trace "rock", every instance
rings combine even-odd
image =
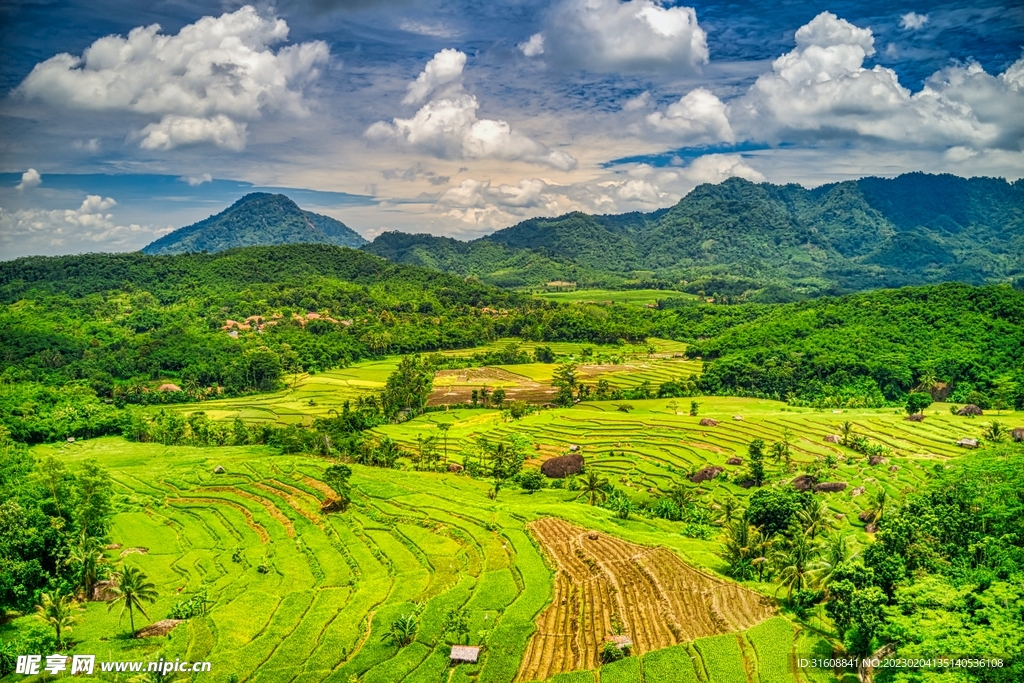
[[[845,490],[847,487],[847,482],[825,482],[814,485],[813,490],[816,492],[837,492]]]
[[[894,473],[898,471],[899,467],[895,465],[893,465],[888,468],[888,472],[892,472]]]
[[[580,449],[579,445],[575,444],[570,444],[569,449],[570,453],[574,453],[579,451]]]
[[[841,438],[839,435],[831,434],[824,437],[824,441],[828,443],[837,444],[841,443]]]
[[[839,520],[845,519],[846,515],[843,513],[835,513],[834,517]]]
[[[864,494],[866,490],[864,486],[860,486],[855,488],[851,492],[851,497],[856,497]]]
[[[923,413],[915,413],[917,414],[912,414],[905,418],[905,420],[916,422],[920,422],[924,421],[925,417]]]
[[[886,463],[887,459],[881,456],[871,456],[869,459],[869,465],[873,466]]]
[[[978,448],[979,443],[977,439],[967,438],[962,438],[955,444],[964,448],[969,448],[973,449]]]
[[[102,580],[94,583],[92,587],[92,594],[89,599],[92,601],[99,601],[108,602],[116,598],[117,596],[113,589],[114,585],[114,581],[110,580]]]
[[[743,419],[744,418],[740,415],[734,415],[732,418],[733,420],[738,421],[742,421]]]
[[[978,406],[974,404],[968,404],[957,410],[956,414],[960,416],[979,416],[983,414],[983,410]]]
[[[463,471],[464,469],[463,465],[456,463],[449,463],[447,466],[447,471],[451,473],[458,473]]]
[[[349,504],[349,500],[339,499],[327,499],[321,504],[320,511],[323,514],[328,514],[334,512],[342,512],[346,510]]]
[[[720,473],[724,471],[724,468],[719,466],[708,466],[691,475],[689,478],[692,483],[699,483],[711,480],[717,477]]]
[[[726,462],[726,464],[731,465],[741,465],[743,461],[740,458],[736,457],[730,457]]]
[[[710,418],[704,418],[699,421],[699,426],[717,426],[718,421]]]
[[[578,453],[573,453],[568,455],[551,458],[545,461],[541,467],[541,472],[546,476],[550,478],[563,478],[570,475],[579,473],[583,470],[584,461],[583,457]]]
[[[807,474],[802,474],[793,479],[791,483],[794,488],[799,491],[807,491],[812,489],[817,482],[816,478]]]
[[[869,533],[873,534],[877,532],[877,525],[873,523],[871,523],[866,525],[865,530],[868,534]]]
[[[589,531],[588,534],[588,539],[591,540],[598,540],[599,536],[599,535],[597,531]]]
[[[859,513],[858,518],[861,522],[867,523],[872,517],[872,513],[866,510]]]
[[[226,471],[224,467],[220,465],[218,465],[213,470],[215,474],[224,474]]]
[[[1011,434],[1012,440],[1019,443],[1024,441],[1024,427],[1019,427],[1012,430]]]
[[[165,636],[177,626],[186,620],[170,619],[164,619],[153,623],[141,629],[135,633],[135,638],[143,638]]]

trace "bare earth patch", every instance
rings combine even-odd
[[[635,655],[708,636],[746,629],[773,615],[776,611],[767,598],[736,584],[729,583],[690,566],[667,548],[641,546],[597,532],[591,532],[557,518],[544,518],[528,525],[556,569],[553,601],[537,618],[537,629],[530,642],[518,673],[517,681],[543,680],[565,671],[600,667],[600,650],[605,639],[619,632],[632,640]]]

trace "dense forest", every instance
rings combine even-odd
[[[1024,184],[989,178],[972,178],[914,173],[891,179],[867,178],[807,189],[797,185],[781,186],[732,178],[720,184],[699,186],[672,208],[648,214],[597,216],[575,213],[556,218],[531,219],[471,242],[428,236],[386,232],[364,249],[393,260],[476,277],[501,286],[535,286],[553,280],[575,281],[582,286],[680,286],[711,295],[743,295],[750,300],[777,301],[823,294],[958,280],[975,284],[1012,280],[1024,275]]]

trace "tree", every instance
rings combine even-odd
[[[349,479],[352,473],[351,468],[343,464],[334,464],[325,469],[323,477],[323,481],[333,490],[337,497],[337,500],[343,510],[347,508],[350,502],[350,492]]]
[[[419,355],[403,357],[395,371],[388,378],[381,396],[381,402],[384,415],[390,421],[417,416],[423,412],[433,385],[433,371],[427,362],[421,360]]]
[[[867,523],[873,525],[877,526],[882,519],[884,515],[888,494],[886,489],[880,488],[872,497],[868,508],[865,515]]]
[[[696,417],[698,414],[700,404],[695,400],[690,402],[689,416]]]
[[[129,614],[131,629],[133,636],[135,632],[134,623],[134,610],[138,610],[148,619],[148,614],[144,611],[143,602],[154,603],[157,597],[155,584],[148,580],[148,576],[137,567],[122,565],[121,571],[114,575],[114,584],[111,589],[115,597],[108,605],[108,611],[120,602],[122,606],[119,616],[119,624],[126,608]]]
[[[86,601],[91,598],[92,588],[99,576],[99,571],[105,560],[103,552],[104,548],[101,540],[88,536],[82,535],[78,546],[72,549],[65,562],[69,566],[76,567],[79,580]]]
[[[538,346],[534,351],[534,357],[537,362],[542,363],[550,364],[555,362],[555,355],[551,348],[547,346]]]
[[[577,367],[575,363],[567,363],[559,366],[554,372],[553,377],[552,386],[558,390],[555,397],[555,403],[564,407],[572,406],[575,398],[575,394],[579,381],[576,371]]]
[[[1006,438],[1007,429],[999,421],[992,421],[985,429],[983,433],[986,439],[995,443],[1002,443]]]
[[[788,589],[787,599],[791,601],[793,592],[802,590],[808,585],[813,562],[817,555],[817,546],[810,541],[805,534],[796,532],[773,554],[773,559],[779,574],[780,586]]]
[[[84,537],[103,539],[106,535],[112,508],[111,500],[112,490],[109,474],[92,459],[83,462],[76,478],[75,514],[79,527],[80,534]]]
[[[822,501],[813,498],[810,502],[797,512],[797,520],[802,528],[803,532],[813,540],[822,529],[831,527],[831,522],[828,517],[828,510]]]
[[[796,515],[797,511],[802,507],[798,494],[791,489],[771,488],[757,490],[751,497],[746,513],[751,524],[758,527],[765,535],[770,537],[786,530]]]
[[[755,486],[759,487],[763,485],[765,478],[765,470],[763,461],[764,457],[764,441],[760,439],[755,439],[749,444],[748,449],[750,476],[753,481]]]
[[[73,623],[77,620],[75,613],[81,610],[71,595],[56,593],[41,593],[40,602],[36,608],[36,618],[45,624],[54,628],[57,648],[61,650],[64,646],[63,634],[71,631]]]
[[[506,393],[504,389],[500,388],[496,388],[493,392],[491,396],[491,404],[496,407],[500,408],[502,407],[506,397]]]
[[[814,585],[827,591],[841,566],[850,561],[854,556],[849,547],[849,537],[837,532],[828,537],[822,546],[821,555],[812,572],[812,578]]]
[[[544,478],[541,472],[535,469],[529,469],[520,473],[517,478],[519,485],[526,491],[531,493],[543,488]]]
[[[438,429],[442,432],[443,446],[443,455],[445,464],[448,464],[448,452],[447,448],[448,444],[448,433],[451,428],[451,423],[438,423]]]
[[[912,415],[922,413],[932,402],[932,398],[929,393],[921,392],[913,392],[908,394],[905,409],[908,415]]]
[[[583,485],[581,492],[577,495],[575,500],[585,496],[588,502],[592,506],[607,500],[607,488],[609,483],[606,478],[599,477],[596,472],[589,471]]]
[[[385,635],[386,639],[400,647],[407,645],[414,640],[418,631],[418,620],[415,614],[406,614],[398,617],[392,622],[389,629]]]

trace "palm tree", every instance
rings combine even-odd
[[[393,621],[389,630],[385,635],[385,638],[401,647],[409,644],[415,639],[418,629],[418,621],[415,614],[401,615]]]
[[[878,491],[872,498],[869,507],[867,511],[866,520],[868,524],[877,526],[883,517],[887,499],[887,491],[883,488]]]
[[[833,578],[838,567],[845,562],[853,559],[855,553],[851,553],[848,541],[849,537],[836,532],[827,538],[822,548],[821,558],[815,565],[812,575],[813,583],[818,587],[827,590]]]
[[[785,586],[788,590],[787,600],[791,600],[793,592],[802,590],[809,582],[811,566],[818,553],[817,544],[812,544],[805,534],[795,533],[791,539],[781,548],[775,552],[773,559],[779,571],[780,579],[780,588]]]
[[[606,489],[609,480],[598,476],[595,472],[589,471],[581,492],[575,499],[586,496],[589,504],[595,505],[608,499]]]
[[[822,529],[831,527],[831,523],[827,516],[827,509],[822,501],[818,500],[812,500],[809,506],[798,512],[797,518],[805,534],[809,535],[811,539],[815,538],[818,532],[822,531]]]
[[[848,421],[844,421],[840,426],[840,432],[842,436],[841,444],[848,447],[852,442],[854,438],[854,426],[852,422]]]
[[[65,560],[65,564],[79,567],[81,584],[87,601],[91,598],[92,588],[98,578],[99,568],[105,561],[102,544],[97,538],[87,537],[83,534],[78,547],[72,550],[70,556]]]
[[[737,505],[734,498],[727,498],[721,506],[721,510],[719,522],[724,525],[730,524],[732,521],[737,509]]]
[[[42,593],[40,603],[36,607],[36,617],[45,624],[52,626],[55,630],[57,648],[61,649],[63,645],[62,632],[70,632],[73,624],[76,619],[75,613],[80,610],[72,595],[56,593],[57,594]]]
[[[669,493],[669,498],[678,506],[680,510],[685,510],[688,505],[695,500],[696,494],[693,488],[680,483],[675,486]]]
[[[147,575],[136,567],[122,565],[122,570],[115,575],[115,582],[111,589],[116,597],[108,604],[108,611],[119,602],[123,603],[119,618],[119,624],[125,609],[129,611],[130,623],[133,636],[135,632],[134,623],[134,610],[138,609],[147,619],[149,618],[143,607],[142,602],[155,602],[157,595],[155,584],[149,581]]]
[[[441,431],[443,438],[444,460],[446,466],[448,463],[448,451],[447,449],[448,433],[451,428],[451,423],[440,423],[437,428]]]

